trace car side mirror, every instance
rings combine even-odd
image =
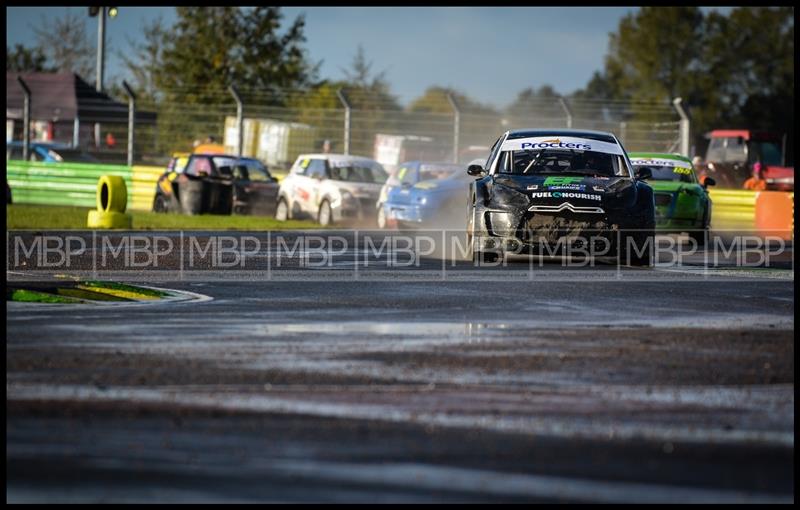
[[[472,164],[474,165],[469,165],[467,169],[467,174],[473,176],[482,176],[486,173],[482,166],[477,164]]]
[[[646,180],[652,178],[652,170],[648,167],[644,167],[640,169],[639,169],[635,177],[639,180]]]
[[[702,185],[705,189],[709,186],[714,186],[716,185],[716,181],[711,177],[705,177]]]

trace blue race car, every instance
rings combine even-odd
[[[383,189],[378,204],[378,223],[381,228],[463,228],[469,185],[475,178],[465,174],[464,165],[448,163],[435,163],[415,161],[401,164],[396,173],[390,177]]]
[[[68,144],[45,142],[30,142],[30,161],[57,162],[98,163],[98,159],[78,148],[74,148]],[[23,153],[23,142],[19,141],[7,142],[7,159],[22,159]]]

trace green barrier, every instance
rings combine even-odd
[[[131,169],[124,165],[116,165],[73,163],[56,163],[32,162],[17,160],[7,160],[7,178],[15,203],[92,207],[96,205],[97,182],[103,174],[122,177],[128,187],[132,186]]]
[[[20,160],[7,160],[7,179],[12,191],[14,202],[21,204],[61,205],[87,207],[95,207],[97,182],[104,175],[118,176],[123,178],[129,192],[129,209],[150,211],[152,206],[157,178],[165,171],[162,167],[148,166],[139,166],[75,163],[58,163],[28,162]]]
[[[757,191],[747,190],[740,190],[718,189],[711,188],[708,193],[712,201],[712,209],[711,226],[713,230],[726,230],[751,231],[756,228],[755,220]]]

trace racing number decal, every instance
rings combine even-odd
[[[303,159],[300,164],[301,168],[305,169],[309,166],[310,162],[310,159],[306,158],[307,159]]]
[[[690,168],[682,167],[673,167],[673,172],[677,174],[689,175],[691,174],[691,170]]]
[[[301,199],[302,200],[308,200],[310,196],[309,192],[306,190],[300,187],[296,188],[297,193]]]

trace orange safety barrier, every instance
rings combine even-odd
[[[794,221],[794,209],[793,192],[767,191],[762,191],[757,194],[755,205],[755,227],[761,235],[767,235],[781,237],[782,239],[789,240],[793,239]]]

